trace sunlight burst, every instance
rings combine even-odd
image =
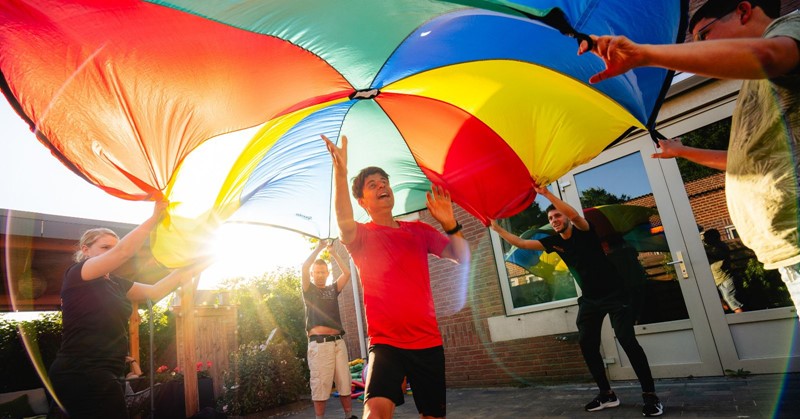
[[[282,268],[298,269],[313,247],[307,238],[297,233],[286,230],[258,225],[229,223],[222,225],[217,232],[212,247],[216,262],[203,272],[200,280],[199,289],[214,289],[219,288],[225,279],[241,277],[253,277]]]

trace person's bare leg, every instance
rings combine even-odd
[[[324,417],[325,413],[326,405],[326,401],[313,401],[314,405],[315,415],[318,417]]]
[[[374,397],[367,400],[364,410],[364,419],[389,419],[393,417],[393,413],[395,409],[395,404],[390,399],[383,397]]]
[[[350,395],[344,396],[339,395],[341,396],[339,398],[345,414],[345,416],[349,419],[352,415],[352,399]]]

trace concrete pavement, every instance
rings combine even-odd
[[[665,417],[757,418],[800,418],[800,374],[785,374],[756,375],[745,378],[713,377],[668,379],[656,380],[657,393],[665,407]],[[585,412],[582,407],[596,395],[596,389],[592,383],[566,384],[517,388],[492,388],[448,389],[448,404],[447,417],[452,419],[467,418],[589,418],[596,419],[607,418],[640,417],[642,404],[641,391],[637,381],[619,381],[611,383],[621,401],[621,406],[597,412]],[[246,416],[248,419],[288,417],[293,418],[314,418],[314,411],[310,401],[306,400],[275,411]],[[411,396],[406,396],[406,403],[398,407],[395,414],[396,419],[419,418]],[[342,418],[342,411],[339,399],[331,398],[327,405],[326,418]],[[354,399],[354,414],[361,418],[364,404]]]

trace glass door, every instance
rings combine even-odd
[[[649,157],[655,148],[649,138],[642,137],[610,149],[591,162],[572,171],[558,182],[563,198],[573,206],[583,208],[585,216],[595,227],[604,243],[604,249],[616,265],[636,303],[638,314],[635,328],[638,340],[645,350],[655,377],[673,377],[693,375],[722,375],[722,370],[689,253],[684,236],[698,237],[699,231],[693,220],[680,220],[673,205],[665,176],[658,161]],[[616,341],[607,317],[603,329],[603,351],[611,379],[633,379],[635,375],[625,354]]]
[[[724,173],[697,165],[683,159],[656,160],[668,179],[672,200],[682,217],[698,225],[698,233],[685,236],[686,244],[695,250],[689,252],[692,263],[723,369],[730,372],[775,373],[800,370],[800,347],[795,342],[800,334],[797,316],[789,295],[777,271],[764,270],[751,250],[744,246],[735,227],[731,221],[726,202]],[[728,101],[661,128],[662,133],[670,137],[680,136],[685,144],[697,147],[713,149],[727,149],[734,101]]]

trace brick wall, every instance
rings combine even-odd
[[[714,228],[724,235],[725,227],[732,225],[726,202],[725,189],[725,173],[719,173],[686,183],[684,185],[697,224],[705,230]],[[655,208],[655,203],[652,193],[629,200],[626,204]]]

